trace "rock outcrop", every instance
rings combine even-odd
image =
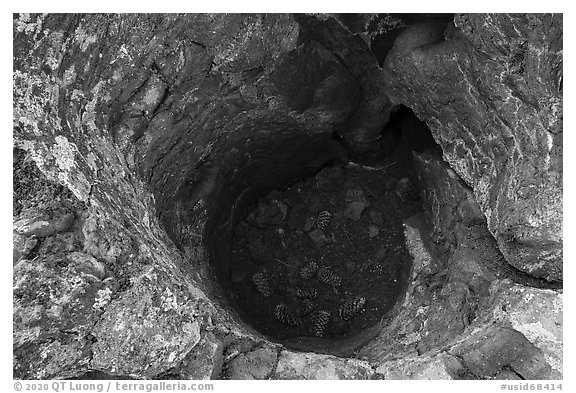
[[[394,19],[364,15],[356,31],[351,23],[326,15],[57,15],[19,15],[14,17],[14,145],[19,149],[15,159],[14,250],[14,377],[20,379],[60,379],[96,375],[119,378],[301,378],[305,379],[440,378],[562,377],[562,293],[536,277],[558,282],[562,280],[561,16],[457,15],[444,40],[445,22],[409,27],[398,39],[381,70],[368,37],[381,37],[391,25],[397,35],[401,26]],[[247,204],[260,194],[318,171],[326,164],[380,148],[379,134],[395,104],[410,106],[429,125],[453,171],[435,156],[421,155],[416,159],[425,187],[428,222],[420,215],[406,224],[405,236],[415,261],[410,286],[391,314],[356,342],[364,344],[355,360],[321,353],[297,352],[270,341],[242,322],[219,283],[229,274],[226,262],[231,230]],[[23,163],[30,156],[39,170]],[[443,243],[438,257],[434,240]],[[517,344],[513,349],[503,347],[510,340]]]
[[[14,145],[26,150],[49,180],[61,183],[90,208],[72,232],[80,237],[79,250],[106,266],[106,276],[117,281],[97,307],[87,306],[95,315],[82,333],[66,337],[65,343],[93,351],[82,359],[55,360],[60,366],[30,366],[15,373],[22,378],[59,378],[93,368],[112,374],[150,377],[170,370],[188,354],[214,324],[228,331],[217,318],[228,319],[236,332],[242,332],[218,300],[207,301],[207,294],[216,300],[223,297],[214,274],[226,274],[225,267],[208,265],[208,253],[219,253],[220,228],[227,220],[239,197],[250,196],[315,171],[331,160],[346,160],[346,153],[331,136],[352,114],[362,96],[353,75],[334,53],[315,40],[301,36],[299,23],[291,15],[22,15],[14,19]],[[21,252],[14,256],[20,261],[35,246],[34,239],[52,239],[52,233],[23,233],[24,229],[55,227],[41,217],[18,223],[15,236]],[[26,334],[15,348],[17,363],[27,364],[32,355],[24,349],[46,339],[41,327],[39,334]],[[354,59],[372,58],[367,45],[357,50]],[[49,254],[46,263],[50,267],[69,256]],[[25,298],[15,309],[35,307],[39,300]],[[59,336],[49,336],[53,344],[64,345]],[[214,234],[212,243],[203,240],[203,234]],[[15,273],[15,282],[22,282],[20,275],[20,266]],[[23,322],[16,334],[31,327]],[[62,276],[58,270],[46,275]],[[96,295],[84,301],[97,302]],[[89,331],[95,343],[85,338]],[[122,361],[128,352],[130,361]],[[53,307],[50,302],[41,309]]]
[[[445,159],[461,178],[471,187],[503,254],[511,265],[532,275],[554,281],[562,281],[562,37],[562,14],[549,15],[471,14],[455,16],[453,23],[424,23],[407,28],[398,38],[386,58],[384,68],[387,93],[395,104],[401,103],[413,109],[420,119],[426,122],[443,150]]]

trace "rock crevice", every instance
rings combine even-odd
[[[534,276],[553,281],[562,281],[562,95],[562,70],[558,66],[562,61],[562,15],[456,15],[452,24],[444,30],[441,25],[420,24],[406,29],[399,37],[386,59],[384,68],[387,93],[393,102],[408,106],[429,125],[436,140],[442,147],[444,158],[456,172],[474,191],[475,197],[488,221],[488,225],[507,261],[513,266]],[[430,45],[431,37],[440,42]]]
[[[450,24],[445,16],[360,15],[356,16],[257,14],[124,15],[20,14],[14,17],[14,256],[14,377],[21,379],[55,379],[88,376],[135,378],[371,379],[499,378],[509,375],[533,379],[562,378],[562,108],[562,15],[457,14]],[[241,319],[220,283],[226,273],[232,229],[259,195],[315,174],[327,164],[345,165],[351,159],[375,160],[395,143],[384,127],[400,104],[410,108],[429,126],[447,164],[436,155],[420,152],[414,159],[420,175],[426,212],[405,223],[405,239],[414,260],[410,281],[395,308],[358,343],[351,344],[348,358],[308,351],[296,352],[269,340]]]

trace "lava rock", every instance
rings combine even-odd
[[[197,314],[199,305],[196,299],[192,299],[178,285],[174,285],[173,278],[155,269],[153,274],[142,276],[118,299],[108,305],[90,332],[98,339],[92,346],[92,365],[113,375],[126,375],[141,373],[150,377],[157,375],[179,365],[184,358],[200,341],[203,336]],[[149,366],[144,370],[140,369],[145,361]],[[158,299],[155,303],[152,299]]]
[[[418,199],[419,195],[417,190],[412,182],[409,178],[403,177],[405,178],[400,179],[396,185],[395,190],[396,195],[403,200],[408,200],[406,199],[414,200]]]
[[[343,212],[344,216],[350,219],[355,221],[360,220],[362,212],[364,211],[367,206],[368,208],[368,202],[362,201],[358,201],[356,202],[351,202]]]
[[[100,280],[102,280],[106,275],[106,268],[104,264],[92,256],[88,254],[80,252],[73,252],[66,255],[71,267],[73,266],[76,271],[81,272],[85,274],[93,276]]]
[[[193,380],[206,380],[218,378],[223,366],[223,343],[213,333],[208,333],[190,352],[183,360],[182,363],[173,371],[182,378]]]
[[[371,225],[367,227],[367,233],[369,238],[372,239],[378,236],[380,231],[378,227],[373,225]]]
[[[331,238],[327,237],[325,233],[321,230],[319,229],[315,229],[312,231],[308,232],[308,235],[313,242],[317,247],[322,247],[332,242]]]
[[[451,353],[460,356],[468,369],[479,378],[494,375],[505,366],[510,366],[525,379],[549,379],[552,367],[546,362],[543,352],[527,340],[525,336],[515,330],[498,326],[494,326],[484,331],[472,335],[467,341],[451,351]]]
[[[226,375],[228,379],[237,380],[259,380],[266,379],[272,371],[277,359],[277,353],[275,349],[265,345],[264,347],[255,349],[246,353],[239,354],[226,364]]]
[[[71,212],[64,209],[59,209],[51,212],[42,212],[39,214],[34,214],[35,212],[31,211],[27,212],[27,217],[22,218],[15,222],[13,226],[15,231],[25,236],[47,237],[68,230],[74,221],[74,213]]]
[[[316,222],[314,218],[310,217],[308,217],[305,222],[303,227],[303,231],[308,232],[314,228]]]
[[[294,111],[303,112],[320,121],[344,122],[351,114],[359,98],[359,91],[357,83],[346,68],[340,63],[341,59],[328,51],[314,39],[281,57],[270,77],[272,84],[283,97],[286,102],[287,107]]]
[[[303,261],[299,258],[298,257],[293,255],[289,255],[287,258],[286,263],[290,266],[296,269],[298,269],[303,266]]]
[[[494,376],[495,381],[496,380],[522,380],[522,379],[519,375],[512,371],[508,370],[504,370],[499,372]]]
[[[515,330],[521,333],[536,347],[544,353],[544,357],[552,369],[549,379],[562,379],[563,351],[563,296],[562,291],[535,288],[513,283],[509,280],[495,280],[489,288],[491,309],[487,313],[508,326],[513,326]],[[534,331],[534,326],[538,326],[538,332]],[[523,363],[530,365],[527,358]],[[531,349],[528,353],[535,353]]]
[[[387,257],[389,252],[387,248],[381,248],[376,252],[375,257],[377,261],[384,261]]]
[[[346,359],[333,356],[326,356],[313,353],[299,353],[283,350],[280,355],[274,376],[278,379],[297,379],[318,380],[341,379],[370,379],[374,372],[368,363],[357,359]]]
[[[326,167],[321,170],[316,176],[317,186],[322,190],[326,192],[330,192],[338,189],[342,184],[344,176],[343,173],[343,169],[339,167]]]
[[[389,191],[390,191],[394,190],[398,182],[398,179],[390,176],[386,176],[383,181],[383,186],[384,190]]]
[[[284,203],[274,199],[267,203],[262,202],[258,203],[257,210],[254,215],[253,220],[261,226],[280,226],[285,219],[287,211],[287,207]]]
[[[325,208],[325,203],[320,195],[314,194],[312,194],[308,201],[308,203],[307,207],[310,212],[314,214],[317,214]]]
[[[14,269],[14,377],[18,379],[62,379],[82,376],[88,370],[104,370],[111,375],[150,379],[174,369],[207,335],[207,330],[253,335],[226,317],[231,313],[210,297],[206,255],[217,251],[226,234],[227,208],[240,201],[239,191],[267,190],[312,173],[339,156],[340,143],[331,139],[333,130],[338,129],[353,152],[376,142],[394,104],[404,103],[429,124],[450,165],[470,187],[509,262],[520,269],[553,280],[561,280],[562,112],[562,15],[455,15],[456,23],[415,34],[412,28],[398,43],[380,70],[364,40],[328,15],[133,15],[14,15],[14,143],[29,150],[41,170],[87,204],[98,223],[95,231],[86,231],[85,252],[104,256],[130,285],[105,307],[94,307],[97,296],[104,303],[108,287],[71,268],[61,268],[55,256],[20,262]],[[371,378],[385,356],[394,357],[400,377],[448,377],[451,371],[440,358],[445,355],[417,356],[416,345],[427,331],[405,331],[406,321],[431,317],[430,299],[435,298],[421,279],[438,270],[423,244],[407,231],[417,284],[424,294],[409,288],[399,316],[361,351],[371,363],[325,355],[282,351],[279,358],[262,362],[270,365],[255,373],[266,378]],[[492,280],[489,302],[479,302],[478,317],[465,332],[476,331],[497,319],[517,329],[549,358],[556,379],[562,375],[561,293]],[[447,297],[442,305],[467,303],[465,286],[455,298]],[[537,362],[523,371],[528,376],[539,374]],[[453,317],[466,317],[464,324],[473,320],[456,306]],[[467,338],[459,333],[448,345],[461,343]],[[299,92],[308,79],[311,87]],[[280,63],[282,70],[269,79]],[[393,368],[385,362],[380,371]],[[471,357],[472,366],[483,367]],[[120,250],[131,257],[119,258]],[[321,155],[329,147],[334,153]]]
[[[253,267],[247,264],[236,264],[231,267],[231,271],[230,278],[231,282],[236,283],[240,282],[246,279],[253,268]]]
[[[456,357],[444,353],[440,355],[432,357],[427,355],[413,357],[409,356],[402,359],[387,361],[381,364],[376,370],[378,375],[382,375],[382,379],[393,380],[453,380],[460,379],[465,372],[464,368]]]
[[[80,248],[80,240],[78,234],[74,232],[64,232],[44,239],[38,251],[41,254],[54,254],[62,252],[71,252],[76,250]]]
[[[350,272],[354,272],[355,271],[357,266],[356,262],[352,261],[348,261],[345,266]]]
[[[34,237],[28,237],[15,232],[13,232],[13,265],[16,265],[19,261],[27,256],[34,248],[37,244],[39,240]]]
[[[91,342],[86,337],[100,317],[101,311],[97,305],[109,301],[110,291],[97,279],[91,274],[85,274],[79,266],[61,267],[60,260],[63,255],[43,255],[33,262],[22,260],[14,267],[14,301],[13,320],[15,329],[13,354],[15,363],[14,376],[23,379],[63,378],[87,371],[91,356]],[[36,342],[30,336],[30,331],[35,331],[40,342]]]
[[[403,30],[388,54],[383,68],[388,94],[393,102],[411,107],[420,119],[425,119],[437,143],[442,147],[443,157],[465,183],[472,188],[474,196],[487,219],[488,227],[509,263],[524,272],[553,281],[562,281],[563,241],[562,217],[563,185],[563,149],[562,72],[563,24],[561,14],[500,14],[488,16],[479,14],[456,14],[452,25],[437,21],[415,25]],[[444,104],[430,106],[431,102]]]
[[[429,153],[414,154],[414,159],[425,194],[423,201],[428,220],[434,226],[434,238],[441,237],[454,248],[457,246],[457,234],[458,224],[469,226],[476,224],[482,224],[486,225],[486,221],[478,204],[475,199],[472,191],[460,180],[456,174],[442,159],[441,155]]]
[[[250,256],[252,259],[258,262],[263,262],[267,261],[269,257],[266,251],[266,248],[263,241],[261,236],[258,236],[249,243],[247,248]]]
[[[384,223],[384,219],[383,218],[382,213],[376,210],[372,210],[369,212],[369,216],[373,223],[377,225],[381,225]]]
[[[302,228],[306,222],[307,214],[307,209],[306,205],[302,204],[297,204],[291,208],[288,214],[287,221],[287,225],[290,229],[294,230],[298,228]]]
[[[366,201],[366,197],[363,190],[361,189],[350,189],[346,191],[345,197],[345,201],[349,203],[350,202],[364,202]]]

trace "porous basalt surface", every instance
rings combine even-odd
[[[401,26],[386,16],[363,15],[355,28],[330,15],[204,15],[19,14],[14,16],[14,146],[24,151],[15,154],[14,257],[14,377],[20,379],[105,378],[303,378],[454,378],[562,378],[562,290],[531,276],[561,281],[561,63],[561,16],[456,15],[446,43],[421,47],[421,28],[405,29],[380,70],[371,37],[382,36],[389,26]],[[228,301],[220,283],[226,275],[225,247],[246,207],[270,191],[316,174],[323,166],[386,150],[389,141],[381,132],[398,103],[404,103],[428,124],[448,163],[421,158],[426,213],[405,222],[404,233],[413,264],[410,280],[396,307],[363,336],[341,343],[351,358],[338,357],[326,350],[297,352],[272,341],[245,323]],[[443,22],[423,35],[441,40],[447,23]],[[441,205],[439,189],[470,199],[443,197]],[[463,211],[452,218],[445,211]]]
[[[532,275],[555,281],[562,281],[562,79],[562,15],[474,14],[455,16],[453,23],[428,22],[409,27],[399,36],[387,57],[383,68],[387,93],[394,103],[401,103],[413,109],[418,116],[428,124],[437,142],[442,146],[444,158],[456,172],[473,190],[482,211],[487,218],[489,231],[494,235],[505,258],[513,266]]]

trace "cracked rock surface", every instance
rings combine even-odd
[[[552,281],[562,281],[562,79],[562,15],[474,14],[470,15],[456,15],[452,23],[429,22],[410,26],[400,35],[386,58],[383,70],[386,74],[386,91],[393,102],[409,106],[428,124],[435,138],[442,148],[444,158],[461,178],[471,187],[482,211],[487,218],[488,226],[505,258],[513,266],[532,275]]]
[[[459,15],[437,18],[431,23],[384,15],[363,15],[345,20],[330,15],[238,14],[140,15],[17,14],[14,18],[14,149],[13,275],[14,379],[58,379],[97,376],[106,378],[257,379],[562,379],[562,21],[559,15]],[[426,214],[413,217],[404,224],[404,236],[413,261],[410,281],[395,308],[356,342],[342,343],[354,354],[347,358],[328,353],[295,351],[269,340],[239,318],[219,284],[226,272],[224,244],[229,244],[233,226],[251,199],[316,173],[329,162],[347,163],[348,159],[386,147],[379,135],[397,104],[409,106],[429,126],[444,155],[418,154],[413,158],[421,177]],[[384,36],[391,30],[395,44],[388,53]]]

